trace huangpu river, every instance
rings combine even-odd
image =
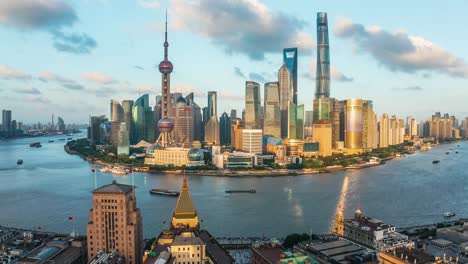
[[[444,221],[443,212],[454,211],[457,217],[468,217],[468,141],[435,146],[430,151],[417,153],[389,161],[385,165],[359,170],[350,170],[324,174],[277,177],[246,177],[238,178],[207,176],[187,176],[192,196],[203,226],[216,236],[257,236],[282,237],[293,232],[308,232],[311,228],[314,233],[328,232],[337,210],[343,209],[346,217],[352,217],[358,207],[367,215],[397,226],[410,226]],[[132,184],[132,175],[116,176],[100,172],[93,173],[91,164],[76,156],[65,154],[63,147],[66,141],[59,141],[63,136],[18,139],[0,141],[0,225],[68,233],[75,229],[81,234],[85,234],[88,221],[88,212],[92,205],[92,192],[97,181],[97,186],[108,184],[115,180],[120,183]],[[156,236],[170,221],[177,199],[173,197],[157,196],[148,193],[151,188],[179,189],[182,182],[182,175],[160,175],[144,173],[134,173],[133,180],[137,187],[136,192],[137,204],[142,213],[145,238]],[[257,193],[225,194],[226,189],[256,189]],[[42,148],[31,148],[28,144],[35,141],[42,142]],[[24,159],[22,167],[16,164],[18,159]],[[436,159],[440,160],[440,164],[431,164]],[[73,215],[74,221],[67,220]]]

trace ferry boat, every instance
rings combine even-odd
[[[457,151],[454,153],[458,154],[460,152]]]
[[[439,160],[435,160],[431,162],[434,164],[437,164],[441,161]]]
[[[447,155],[451,153],[449,152],[445,152],[446,155],[447,153]]]
[[[252,190],[226,190],[225,193],[256,193],[256,190],[254,189],[250,189]]]
[[[158,195],[175,196],[179,196],[179,192],[177,191],[168,190],[164,189],[151,189],[150,192],[152,194]]]
[[[54,142],[54,140],[50,140],[47,142],[52,143]]]
[[[456,215],[454,212],[446,212],[442,215],[444,215],[444,217],[452,217]]]
[[[65,138],[61,138],[58,140],[63,141],[65,140]]]
[[[30,143],[30,147],[36,147],[37,148],[42,147],[40,142],[32,142],[34,143]]]
[[[17,164],[18,165],[22,165],[23,164],[23,160],[22,159],[18,159]]]
[[[67,139],[67,140],[71,140],[74,139],[70,137],[68,138]]]

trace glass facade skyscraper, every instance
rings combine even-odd
[[[317,15],[317,56],[316,79],[316,86],[315,99],[322,98],[326,98],[330,97],[330,66],[329,45],[328,30],[327,13],[323,12],[319,12]]]
[[[248,129],[257,129],[261,128],[260,119],[261,104],[260,103],[260,86],[257,82],[251,81],[246,81],[245,90],[245,127]]]
[[[155,142],[155,131],[156,127],[153,120],[153,112],[149,104],[149,97],[147,93],[138,98],[135,102],[133,106],[132,113],[132,119],[134,126],[132,133],[132,140],[131,144],[137,144],[140,140],[144,140],[148,142]]]
[[[231,120],[229,116],[225,111],[221,116],[220,119],[220,144],[223,145],[230,145],[231,143]]]
[[[296,106],[296,138],[299,139],[304,139],[304,119],[305,115],[304,104],[303,104]]]
[[[279,82],[269,82],[264,85],[264,135],[266,135],[281,138],[281,120],[280,103],[280,99]]]
[[[297,104],[297,71],[298,63],[297,48],[286,48],[284,49],[283,50],[283,60],[285,64],[289,71],[290,84],[289,93],[289,99],[295,104]]]
[[[281,138],[288,138],[288,122],[287,124],[288,116],[289,101],[290,83],[290,73],[287,67],[284,63],[280,68],[278,72],[278,77],[280,93],[280,101],[281,123]]]

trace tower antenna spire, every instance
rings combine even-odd
[[[166,61],[168,57],[168,46],[169,46],[167,38],[167,10],[166,8],[165,17],[165,34],[164,51],[164,57]]]

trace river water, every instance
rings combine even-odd
[[[216,236],[259,236],[280,237],[293,232],[308,232],[311,228],[314,233],[323,233],[328,231],[338,209],[343,209],[346,217],[351,217],[358,207],[367,215],[397,226],[407,226],[444,221],[443,212],[454,211],[458,217],[468,217],[468,142],[435,146],[430,152],[421,152],[398,159],[392,160],[381,166],[359,170],[350,170],[324,174],[277,177],[249,177],[237,178],[206,176],[188,176],[190,190],[203,227]],[[57,140],[66,136],[52,136],[53,137],[30,138],[0,141],[0,225],[60,232],[70,232],[75,228],[81,235],[85,233],[88,220],[88,212],[92,205],[92,191],[95,186],[95,174],[91,171],[92,165],[77,156],[68,155],[63,149],[64,141]],[[182,179],[181,175],[156,175],[145,173],[134,173],[134,182],[137,187],[137,205],[142,209],[144,237],[155,237],[165,226],[163,221],[170,221],[177,198],[150,195],[149,190],[153,188],[180,189]],[[98,187],[116,180],[120,183],[132,184],[132,176],[118,176],[97,172],[96,177]],[[225,189],[254,189],[258,190],[256,194],[226,194]],[[40,140],[43,148],[30,148],[29,143]],[[22,166],[15,165],[18,159],[25,160]],[[440,164],[431,164],[434,159],[440,159]],[[68,216],[75,216],[73,221],[68,220]],[[55,140],[52,144],[47,140]]]

